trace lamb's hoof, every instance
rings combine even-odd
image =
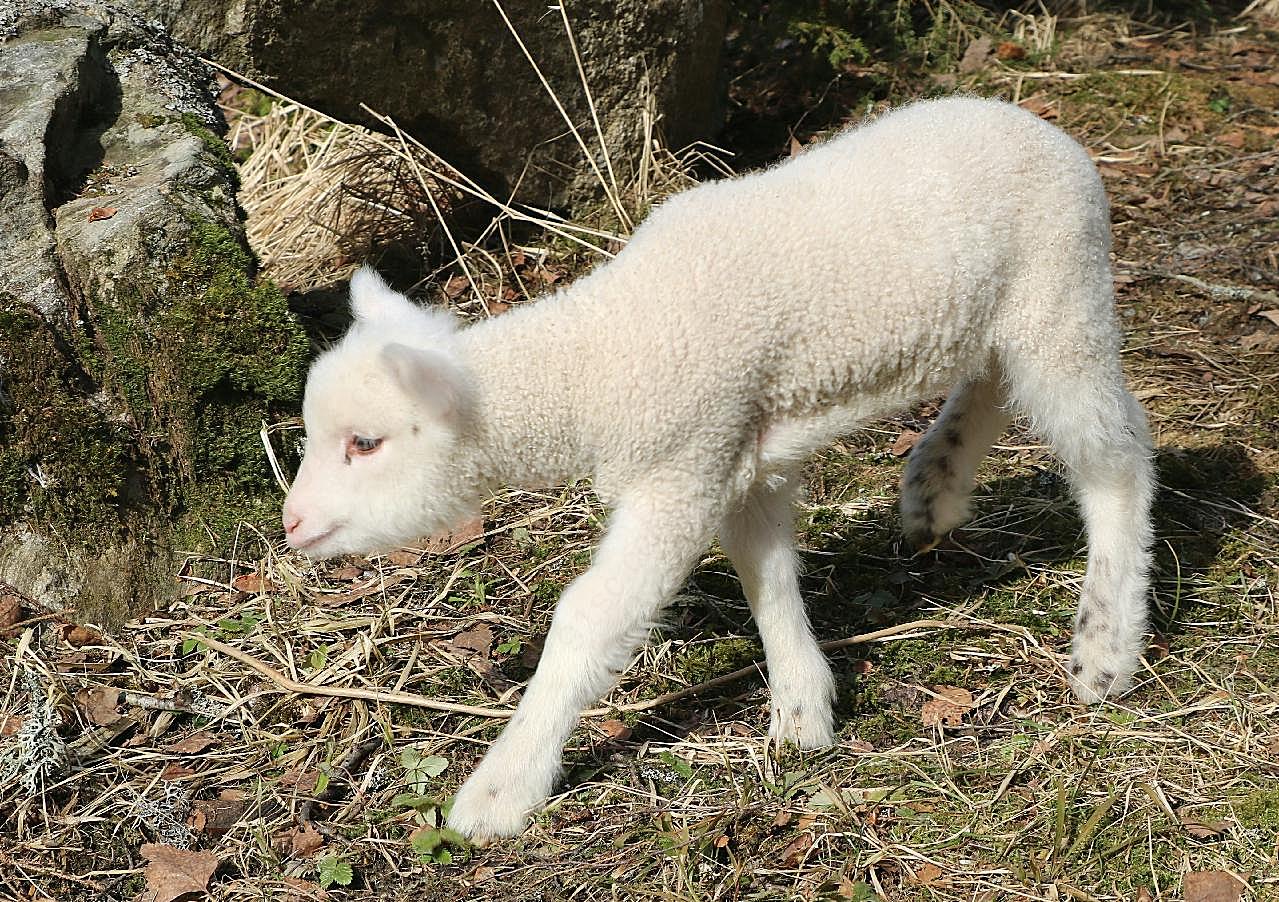
[[[940,537],[935,536],[925,540],[908,538],[908,543],[915,549],[911,558],[923,556],[937,548],[941,541]]]
[[[1117,698],[1127,692],[1131,687],[1134,668],[1120,667],[1113,661],[1100,662],[1086,650],[1075,650],[1072,655],[1068,679],[1073,695],[1083,704],[1097,704],[1109,698]]]
[[[543,800],[526,791],[521,793],[519,784],[502,786],[477,774],[465,782],[456,796],[447,822],[448,827],[465,836],[473,845],[483,846],[494,840],[517,836],[525,829],[531,813]]]

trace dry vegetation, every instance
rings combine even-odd
[[[498,730],[534,665],[557,593],[586,563],[602,517],[586,486],[496,497],[469,532],[380,558],[315,565],[281,552],[275,524],[246,525],[230,559],[190,561],[180,602],[107,638],[12,596],[0,597],[9,653],[0,674],[0,897],[35,899],[172,898],[183,875],[215,899],[738,899],[1135,900],[1279,898],[1279,155],[1279,22],[1257,16],[1157,27],[1116,12],[1061,19],[1043,11],[966,19],[942,2],[928,8],[956,23],[924,71],[878,71],[891,100],[954,87],[1016,99],[1079,137],[1099,161],[1113,198],[1120,307],[1130,334],[1127,364],[1157,432],[1161,481],[1155,636],[1136,690],[1123,700],[1088,710],[1071,702],[1061,673],[1082,561],[1080,525],[1063,479],[1033,436],[1014,430],[983,468],[976,520],[935,553],[912,559],[899,549],[894,506],[903,453],[937,408],[930,404],[838,444],[811,465],[809,499],[801,514],[813,621],[823,639],[854,638],[831,652],[841,683],[838,747],[814,754],[768,748],[765,678],[758,672],[703,686],[762,657],[737,582],[722,557],[711,551],[672,607],[668,622],[570,743],[564,789],[520,839],[472,850],[437,828],[442,808]],[[375,200],[422,236],[439,227],[423,210],[475,190],[424,149],[279,106],[243,118],[239,138],[256,150],[244,166],[257,237],[305,236],[273,247],[267,265],[307,286],[331,283],[362,250],[335,227],[319,239],[297,222],[317,209],[330,225]],[[573,275],[622,240],[606,225],[544,221],[540,238],[511,228],[523,214],[511,209],[473,244],[436,235],[450,265],[430,275],[422,294],[488,316]],[[686,180],[689,160],[655,154],[649,183],[616,196],[632,212]],[[298,186],[330,207],[289,199]],[[268,437],[280,449],[294,437],[284,429]]]

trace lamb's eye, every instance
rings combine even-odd
[[[351,437],[348,442],[348,453],[363,455],[371,454],[379,448],[383,440],[382,438],[376,438],[360,436],[356,435]]]

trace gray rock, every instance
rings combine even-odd
[[[373,124],[361,104],[387,115],[461,169],[502,194],[518,188],[518,199],[534,205],[558,207],[599,196],[598,185],[565,123],[491,0],[192,0],[129,0],[132,4],[220,62],[342,119]],[[669,145],[677,147],[712,134],[722,114],[718,69],[726,22],[726,0],[580,0],[566,5],[615,168],[622,181],[633,176],[643,150],[645,108],[656,115]],[[599,158],[587,101],[558,8],[540,0],[504,0],[502,6],[593,152]]]
[[[207,545],[245,516],[264,517],[275,507],[274,489],[257,435],[261,422],[296,404],[309,347],[299,325],[274,287],[256,283],[235,200],[235,170],[216,129],[209,69],[161,30],[109,4],[71,0],[28,0],[0,10],[0,187],[0,381],[0,578],[48,606],[73,605],[90,619],[117,621],[174,595],[174,555]]]

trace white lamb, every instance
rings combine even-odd
[[[926,548],[966,519],[976,466],[1017,410],[1027,415],[1066,466],[1083,512],[1089,548],[1068,679],[1076,697],[1090,703],[1128,689],[1143,647],[1153,492],[1150,438],[1143,410],[1124,386],[1108,258],[1109,210],[1100,179],[1084,150],[1062,132],[1013,105],[956,97],[906,106],[767,171],[695,187],[656,208],[616,259],[537,304],[462,329],[447,312],[420,309],[364,269],[350,283],[355,325],[311,370],[305,396],[306,455],[283,512],[291,545],[316,558],[385,549],[449,527],[471,515],[496,485],[546,485],[587,474],[612,515],[591,567],[562,593],[536,674],[510,723],[456,797],[449,825],[474,839],[517,834],[557,782],[562,748],[583,709],[606,692],[716,533],[740,577],[766,649],[772,702],[771,736],[807,748],[832,744],[832,673],[810,630],[799,589],[791,519],[801,465],[814,450],[869,420],[951,389],[941,415],[909,456],[900,507],[906,534]]]

